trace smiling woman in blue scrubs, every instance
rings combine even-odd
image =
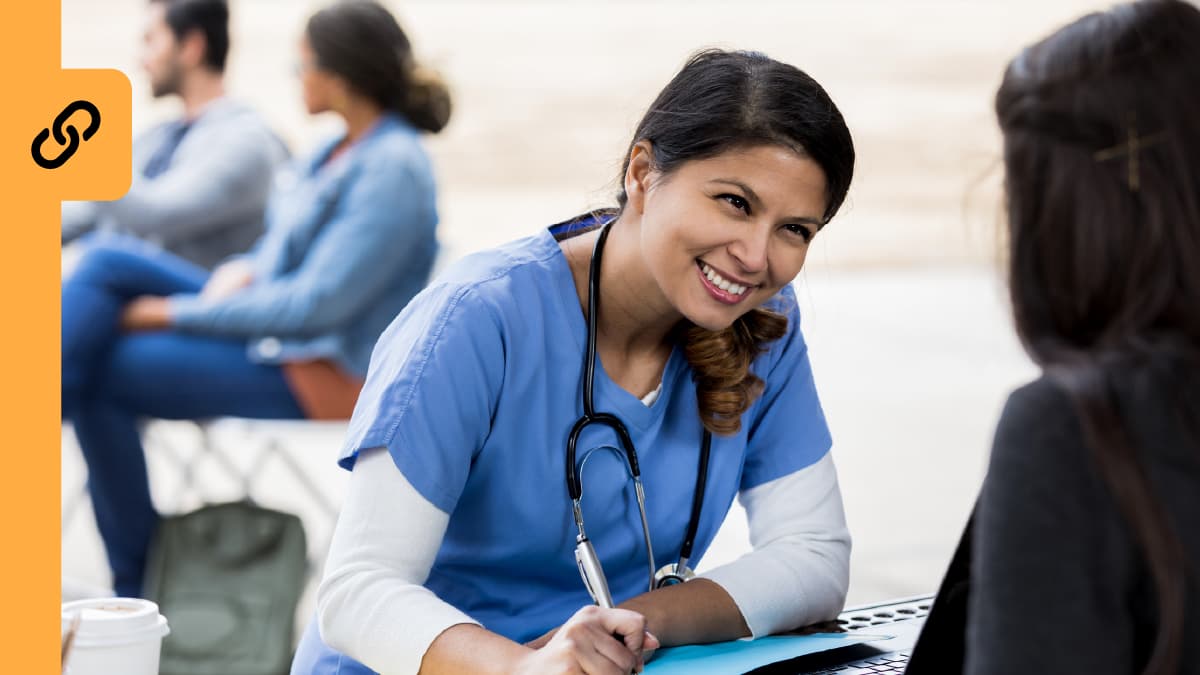
[[[413,300],[378,342],[340,463],[353,475],[318,596],[317,616],[303,638],[292,673],[626,673],[637,670],[655,647],[767,634],[836,616],[848,584],[849,540],[830,452],[831,439],[818,401],[790,282],[799,274],[811,240],[838,210],[849,186],[854,162],[853,144],[839,111],[820,86],[800,70],[756,53],[708,51],[695,55],[650,106],[626,155],[617,208],[581,217],[459,262]],[[754,552],[683,583],[652,589],[651,573],[664,565],[692,566],[710,544],[736,495],[747,509]],[[584,524],[596,556],[591,591],[603,577],[617,607],[596,607],[577,565]],[[595,422],[580,430],[570,466],[566,448],[573,429],[588,411]]]

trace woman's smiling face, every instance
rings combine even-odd
[[[650,168],[649,144],[638,144],[634,150],[626,180],[630,200],[627,208],[638,210],[641,220],[642,251],[647,266],[668,302],[691,322],[709,330],[723,330],[748,311],[759,306],[795,278],[802,267],[811,241],[822,225],[826,204],[826,179],[823,171],[813,160],[781,145],[758,145],[734,149],[708,159],[688,161],[666,176]]]

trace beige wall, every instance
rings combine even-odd
[[[815,247],[811,265],[860,266],[992,262],[999,211],[999,151],[989,104],[1005,63],[1019,47],[1083,11],[1108,4],[1091,0],[902,2],[897,0],[810,2],[389,2],[425,60],[443,71],[455,88],[457,109],[450,128],[430,142],[441,180],[444,240],[456,254],[499,243],[604,202],[629,134],[641,111],[692,50],[708,45],[758,49],[805,69],[825,85],[844,112],[859,147],[859,168],[846,208]],[[229,69],[231,92],[256,104],[296,149],[303,150],[336,122],[304,115],[293,75],[296,40],[314,3],[284,0],[233,0],[235,42]],[[114,67],[127,71],[135,87],[135,129],[173,112],[171,103],[152,103],[136,60],[144,0],[63,0],[63,62],[66,67]]]

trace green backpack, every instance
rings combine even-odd
[[[300,519],[292,514],[271,510],[244,501],[206,506],[188,514],[163,518],[149,554],[146,581],[146,596],[158,604],[171,629],[161,648],[160,675],[288,675],[291,661],[296,606],[307,579],[306,538]]]

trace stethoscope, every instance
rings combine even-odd
[[[602,252],[612,221],[603,225],[594,246],[589,268],[586,355],[584,360],[583,415],[576,421],[568,437],[566,456],[566,474],[568,493],[571,499],[574,520],[578,531],[575,552],[576,561],[585,585],[595,602],[602,607],[614,607],[603,570],[593,546],[585,531],[581,505],[582,491],[579,469],[576,465],[576,445],[583,431],[590,425],[607,426],[615,432],[626,457],[634,485],[647,554],[650,590],[684,582],[694,577],[694,571],[688,566],[699,524],[712,437],[707,428],[703,432],[690,519],[677,562],[666,565],[656,571],[645,505],[645,495],[635,448],[626,426],[615,415],[595,411],[593,397],[596,356],[597,319],[599,312],[599,281]]]

